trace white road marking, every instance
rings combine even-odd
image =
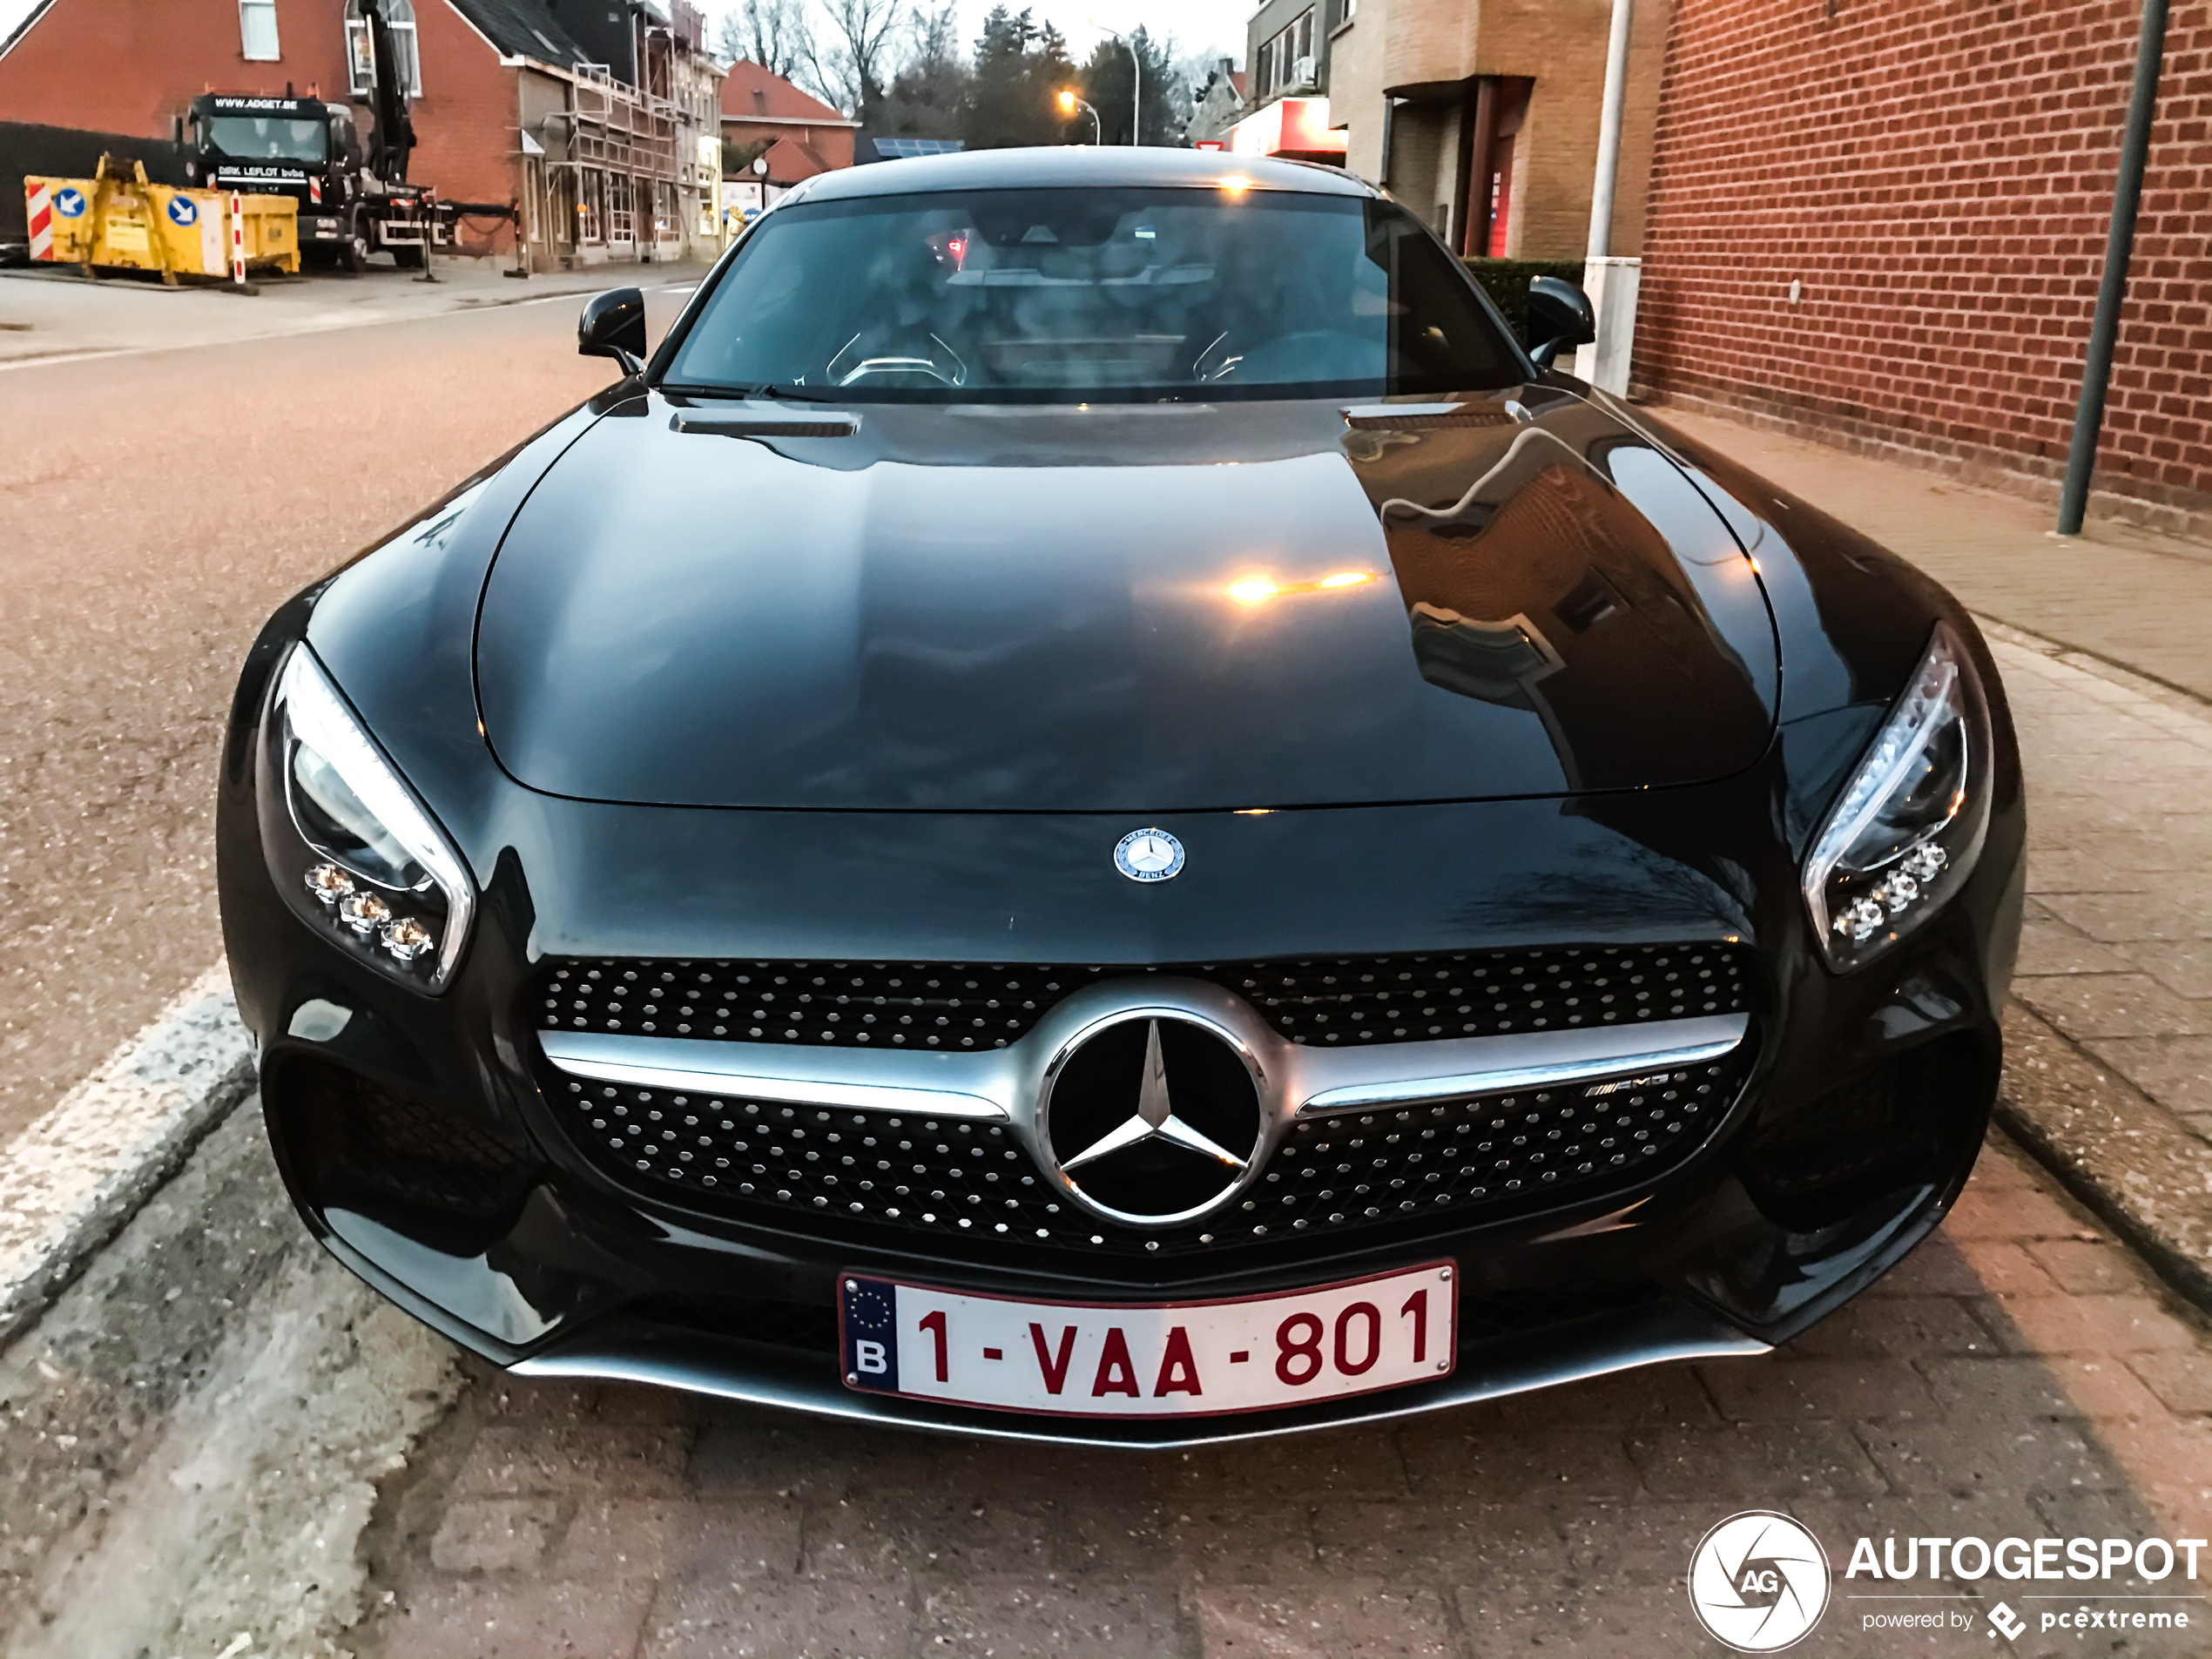
[[[159,1020],[126,1043],[0,1153],[0,1343],[43,1306],[48,1296],[135,1211],[222,1108],[238,1096],[250,1075],[253,1043],[238,1020],[226,967],[218,963],[173,1002]]]
[[[406,311],[319,314],[286,320],[281,326],[239,334],[161,344],[92,348],[0,360],[0,373],[54,367],[90,361],[230,346],[312,333],[337,332],[395,323],[423,321],[475,315],[565,300],[580,304],[600,290],[576,289],[520,299],[480,303],[458,302],[448,310],[418,313]],[[687,290],[671,288],[664,292],[678,293]]]

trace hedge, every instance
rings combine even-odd
[[[1526,297],[1531,280],[1548,275],[1562,279],[1578,287],[1581,286],[1584,269],[1583,261],[1532,260],[1471,256],[1463,262],[1496,303],[1518,338],[1526,338]]]

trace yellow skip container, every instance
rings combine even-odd
[[[129,175],[111,158],[105,158],[93,179],[28,176],[24,179],[32,260],[114,268],[159,271],[167,280],[181,276],[225,279],[233,272],[229,192],[179,188],[147,183],[142,165],[133,162]],[[239,198],[248,271],[298,273],[300,265],[296,202],[288,197],[251,193]]]

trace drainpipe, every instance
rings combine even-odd
[[[1626,395],[1640,279],[1640,260],[1610,258],[1610,242],[1625,102],[1634,0],[1613,0],[1583,283],[1596,320],[1596,339],[1577,351],[1574,367],[1581,379],[1617,395]]]
[[[2082,529],[2112,368],[2121,307],[2123,301],[2161,73],[2168,16],[2168,0],[2144,0],[2131,98],[2124,131],[2104,266],[2089,337],[2057,526],[2060,536],[2075,536]]]
[[[1596,260],[1608,256],[1623,114],[1634,0],[1613,0],[1587,252],[1587,258]]]

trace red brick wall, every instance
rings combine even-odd
[[[334,98],[344,98],[346,84],[341,0],[277,0],[280,62],[248,62],[243,57],[237,0],[56,0],[0,64],[0,115],[10,119],[165,138],[192,98],[207,90],[281,95],[288,80],[302,96],[314,82]]]
[[[515,71],[500,68],[496,51],[446,0],[415,0],[423,90],[411,113],[418,145],[408,166],[411,179],[435,186],[441,196],[450,200],[506,203],[521,192],[519,118]],[[460,226],[462,249],[471,253],[512,249],[511,229],[480,220]]]
[[[247,62],[242,56],[237,0],[57,0],[0,63],[0,116],[13,119],[165,138],[194,97],[207,90],[281,94],[288,81],[303,96],[314,85],[334,102],[347,98],[342,0],[277,0],[280,62]],[[452,199],[506,202],[518,191],[515,72],[499,67],[495,50],[444,0],[415,0],[424,91],[412,112],[419,143],[409,165],[410,177]],[[464,240],[482,242],[482,230],[464,225]]]
[[[2048,478],[2062,469],[2101,262],[2140,10],[2133,0],[1697,0],[1675,9],[1657,127],[1635,377],[1660,394],[1715,401],[1815,426],[1858,446],[1899,445],[1963,468]],[[2208,324],[2212,236],[2212,0],[2177,0],[2101,460],[2099,488],[2194,515],[2212,505],[2212,324]]]

